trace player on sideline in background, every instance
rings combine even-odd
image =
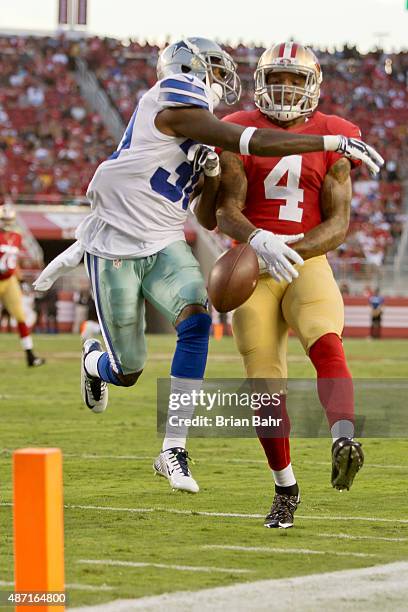
[[[381,295],[379,288],[376,288],[375,292],[369,299],[369,303],[371,307],[371,321],[370,334],[371,338],[376,339],[380,339],[382,331],[382,319],[384,312],[384,299]]]
[[[365,161],[375,169],[382,161],[372,148],[340,136],[280,134],[267,129],[246,128],[222,122],[213,116],[213,110],[220,100],[232,105],[239,99],[241,88],[234,61],[218,44],[204,38],[189,38],[170,45],[160,55],[157,68],[159,81],[139,101],[117,150],[98,167],[86,193],[93,209],[77,230],[78,242],[65,253],[70,263],[74,252],[83,250],[107,352],[103,351],[100,342],[91,339],[85,342],[83,351],[82,390],[86,404],[97,413],[107,408],[108,384],[127,387],[134,385],[142,373],[146,359],[144,303],[145,298],[172,323],[177,333],[177,344],[171,367],[171,393],[187,394],[201,386],[206,366],[211,319],[207,311],[207,295],[199,266],[186,242],[183,229],[191,196],[199,190],[198,180],[202,179],[201,205],[211,204],[219,185],[219,158],[207,147],[202,148],[197,143],[218,147],[238,153],[250,152],[263,156],[280,155],[338,149]],[[173,488],[197,492],[198,486],[187,467],[186,428],[181,431],[167,433],[161,452],[154,464],[155,472],[168,478]],[[290,279],[298,275],[291,262],[302,264],[303,260],[280,237],[272,237],[261,248],[271,266],[279,265]],[[193,416],[193,402],[177,412],[180,418]],[[45,270],[38,281],[45,279],[49,271]]]
[[[43,359],[35,355],[33,351],[33,340],[26,322],[26,316],[24,310],[23,297],[17,276],[18,274],[18,256],[21,248],[22,238],[20,234],[14,228],[16,214],[11,204],[7,203],[0,208],[0,300],[10,316],[16,320],[18,332],[21,339],[21,345],[25,351],[27,364],[30,367],[38,367],[45,363]]]
[[[304,234],[304,238],[292,246],[305,261],[293,283],[284,270],[264,266],[256,290],[246,302],[233,313],[233,332],[249,378],[282,380],[287,378],[287,341],[289,327],[295,331],[316,370],[319,398],[326,412],[333,440],[332,453],[332,486],[338,489],[349,489],[357,472],[363,466],[363,454],[360,444],[354,440],[354,399],[351,375],[347,366],[341,338],[344,325],[344,304],[326,257],[327,252],[336,248],[344,241],[348,227],[352,192],[350,172],[356,162],[348,159],[339,151],[323,151],[306,155],[277,156],[267,159],[223,152],[221,156],[222,175],[217,207],[202,213],[200,202],[195,213],[208,229],[214,229],[217,223],[219,230],[242,243],[249,242],[260,256],[260,246],[277,234],[292,235]],[[352,138],[361,139],[359,128],[341,117],[325,115],[317,111],[322,73],[317,58],[311,50],[295,43],[283,43],[272,46],[260,57],[255,75],[255,103],[258,110],[237,112],[225,117],[224,121],[245,126],[256,126],[277,134],[335,134],[341,132]],[[300,500],[299,489],[291,464],[289,437],[268,437],[266,431],[259,429],[258,434],[275,480],[275,495],[272,507],[265,520],[265,527],[292,527],[294,513]]]

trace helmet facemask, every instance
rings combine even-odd
[[[159,58],[157,71],[159,80],[172,74],[181,73],[192,74],[203,81],[212,91],[214,107],[222,100],[228,105],[232,105],[239,100],[241,93],[241,83],[237,73],[237,67],[233,59],[216,43],[207,39],[197,38],[187,38],[166,48]]]
[[[272,64],[260,66],[255,73],[255,104],[263,113],[279,121],[286,122],[291,121],[302,116],[307,116],[313,113],[318,104],[320,93],[321,74],[315,70],[306,66],[295,66],[287,65],[283,64]],[[278,74],[283,72],[304,76],[305,82],[303,86],[282,84],[267,84],[268,77],[271,73]]]
[[[211,89],[218,99],[214,101],[214,107],[222,100],[227,105],[232,105],[239,101],[242,89],[240,80],[236,70],[236,65],[232,58],[225,52],[220,53],[212,52],[203,57],[206,67],[206,83]]]

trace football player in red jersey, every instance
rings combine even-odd
[[[21,289],[17,277],[18,257],[22,242],[21,235],[13,229],[15,218],[15,211],[9,204],[5,204],[0,209],[0,300],[12,318],[16,320],[22,346],[25,351],[28,366],[33,367],[43,366],[44,360],[34,354],[33,349],[33,341],[25,321],[25,316]]]
[[[258,254],[262,268],[258,285],[250,299],[234,312],[233,331],[248,377],[254,379],[285,379],[287,375],[286,351],[289,327],[295,331],[317,372],[319,398],[325,409],[333,437],[332,456],[332,486],[340,490],[349,488],[364,459],[360,444],[353,440],[354,430],[353,384],[346,362],[341,337],[344,324],[344,308],[341,295],[325,255],[344,241],[348,227],[352,192],[350,173],[355,162],[335,152],[319,152],[268,158],[251,155],[250,143],[246,155],[238,155],[224,151],[221,156],[222,175],[215,213],[198,205],[196,213],[200,221],[210,230],[217,224],[222,232],[242,243],[249,242]],[[225,117],[223,121],[290,134],[343,134],[358,143],[361,135],[358,127],[340,117],[323,114],[317,111],[322,73],[318,60],[310,49],[295,43],[281,43],[266,50],[260,59],[255,74],[255,100],[257,110],[236,112]],[[294,513],[299,502],[299,489],[291,466],[289,440],[286,433],[280,438],[268,437],[266,431],[257,430],[274,477],[275,495],[272,507],[265,520],[265,527],[292,527]],[[294,237],[291,246],[305,261],[302,267],[297,266],[290,272],[275,262],[268,261],[268,252],[276,241],[283,240],[289,244],[288,235]]]

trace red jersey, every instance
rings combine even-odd
[[[325,176],[331,167],[342,155],[332,152],[320,151],[301,155],[299,154],[282,157],[241,156],[248,181],[248,187],[245,207],[242,212],[255,226],[279,234],[292,234],[305,233],[322,222],[320,203],[320,193]],[[349,137],[361,138],[361,133],[357,126],[337,116],[315,112],[313,116],[303,124],[284,130],[291,133],[333,135],[342,134]],[[237,112],[224,117],[223,121],[248,126],[278,130],[284,129],[272,123],[260,110]]]
[[[22,242],[22,238],[19,233],[12,231],[4,231],[0,229],[0,280],[4,280],[12,276],[16,270],[18,261],[18,257]]]

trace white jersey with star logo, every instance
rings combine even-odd
[[[117,150],[98,167],[88,187],[87,196],[91,204],[91,214],[87,216],[77,229],[76,236],[83,248],[89,253],[109,259],[143,257],[156,253],[177,240],[184,240],[184,225],[191,193],[198,178],[193,172],[191,163],[187,159],[188,149],[196,143],[190,139],[167,136],[155,127],[155,117],[162,110],[169,107],[195,106],[213,112],[212,92],[198,77],[181,74],[168,77],[160,81],[142,97],[132,116]]]

